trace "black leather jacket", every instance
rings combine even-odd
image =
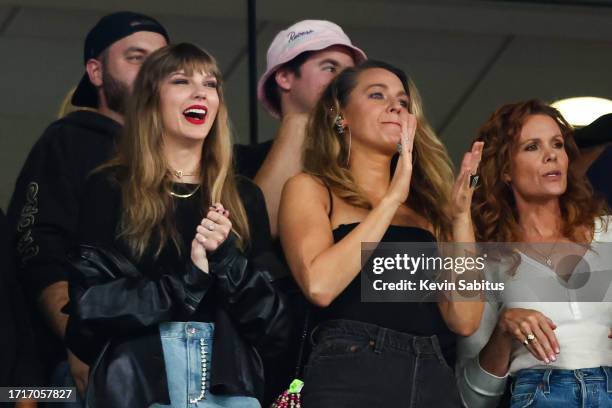
[[[284,298],[271,284],[269,269],[277,267],[278,261],[267,252],[249,262],[236,248],[232,239],[228,239],[210,258],[210,273],[206,274],[190,263],[183,274],[165,275],[155,280],[145,277],[119,252],[81,244],[76,255],[71,258],[69,319],[66,337],[67,346],[80,358],[91,365],[86,402],[88,407],[146,407],[154,403],[170,404],[162,348],[157,325],[176,315],[177,307],[186,315],[193,313],[207,291],[214,291],[219,304],[214,315],[215,328],[211,372],[211,391],[216,394],[252,396],[261,399],[263,393],[264,377],[261,355],[274,355],[284,349],[290,332],[290,320]]]

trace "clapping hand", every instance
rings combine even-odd
[[[229,211],[223,208],[222,204],[218,203],[210,207],[206,216],[197,227],[195,236],[192,242],[191,259],[196,266],[204,272],[208,273],[208,264],[207,253],[213,252],[223,244],[231,232],[232,224],[229,218]]]
[[[478,181],[479,176],[477,174],[478,168],[482,155],[482,151],[484,146],[484,142],[475,142],[472,146],[471,151],[466,153],[463,158],[459,174],[454,184],[452,191],[452,210],[453,218],[456,219],[470,215],[470,209],[473,193]]]
[[[399,205],[403,204],[407,200],[411,182],[414,140],[417,126],[416,116],[407,112],[403,112],[400,117],[401,125],[401,137],[398,149],[400,156],[395,169],[387,194],[395,202]]]

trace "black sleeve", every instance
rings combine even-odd
[[[3,328],[0,342],[0,386],[38,386],[43,385],[42,374],[42,368],[38,359],[36,343],[30,323],[26,305],[21,288],[16,279],[12,251],[10,251],[8,236],[8,226],[3,212],[0,209],[0,322]]]
[[[284,295],[272,285],[269,269],[271,261],[267,258],[268,252],[248,260],[229,242],[217,257],[211,257],[210,264],[210,272],[215,280],[216,297],[232,319],[242,337],[258,349],[262,356],[267,357],[279,354],[286,348],[291,331],[291,319]]]
[[[92,362],[98,354],[103,344],[110,336],[117,337],[138,333],[157,326],[161,322],[170,321],[178,314],[185,316],[194,312],[214,281],[210,275],[200,270],[190,262],[182,273],[164,273],[160,278],[150,278],[142,274],[124,257],[118,251],[82,245],[77,255],[71,258],[69,289],[70,303],[68,307],[69,319],[65,340],[68,347],[80,358],[87,362]]]
[[[247,257],[255,257],[272,249],[272,241],[270,229],[269,219],[263,194],[259,187],[254,183],[244,177],[239,176],[237,179],[237,186],[247,214],[250,233],[250,242],[246,253]]]
[[[237,186],[249,219],[250,237],[249,249],[244,256],[238,251],[233,243],[233,234],[210,258],[211,273],[215,278],[215,288],[216,296],[237,326],[241,335],[258,349],[263,356],[267,357],[279,354],[285,349],[290,333],[291,321],[286,298],[273,284],[273,277],[283,273],[284,267],[272,250],[272,243],[268,217],[263,194],[257,185],[240,175],[237,179]]]
[[[70,304],[67,310],[70,316],[66,336],[66,344],[78,356],[88,362],[95,357],[106,339],[135,333],[156,326],[161,322],[170,321],[178,315],[189,316],[194,312],[212,284],[211,276],[201,271],[191,262],[173,265],[172,271],[153,262],[145,262],[148,266],[137,264],[126,254],[130,252],[116,237],[116,227],[120,220],[121,196],[119,187],[110,171],[106,173],[97,173],[90,177],[83,191],[80,203],[82,209],[77,230],[77,240],[81,244],[65,265],[70,274],[69,285]]]
[[[56,282],[67,280],[66,272],[62,266],[62,260],[69,246],[76,227],[78,215],[78,192],[86,175],[80,167],[82,152],[76,152],[70,141],[72,137],[66,135],[66,126],[59,121],[48,128],[29,154],[18,178],[9,208],[9,215],[12,231],[15,235],[16,251],[20,277],[29,293],[36,298],[42,289]]]

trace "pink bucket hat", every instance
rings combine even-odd
[[[341,27],[331,22],[322,20],[304,20],[294,24],[286,29],[279,32],[272,42],[267,52],[267,69],[260,79],[257,88],[258,98],[270,114],[276,118],[280,117],[280,113],[272,105],[265,95],[264,86],[269,77],[282,65],[290,61],[302,53],[308,51],[318,51],[336,45],[341,45],[347,47],[353,52],[355,63],[359,63],[367,59],[366,54],[360,49],[354,46],[349,38],[344,32]]]

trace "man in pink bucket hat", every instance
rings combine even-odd
[[[331,22],[322,20],[303,20],[279,32],[272,42],[267,52],[267,69],[258,82],[258,98],[266,109],[272,116],[281,120],[276,136],[273,140],[253,146],[236,146],[236,159],[239,172],[255,180],[264,193],[273,236],[277,235],[277,215],[281,193],[285,182],[301,170],[301,150],[309,113],[330,81],[342,70],[363,61],[367,58],[364,52],[353,45],[350,39],[339,26]]]

